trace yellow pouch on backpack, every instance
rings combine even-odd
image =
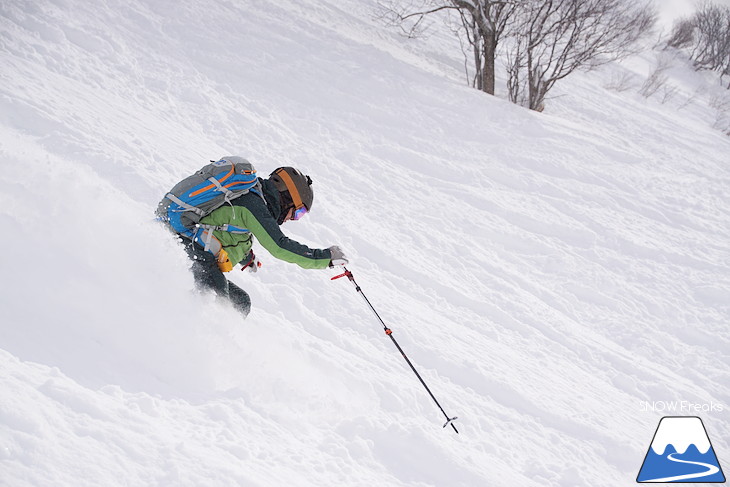
[[[218,254],[217,260],[217,264],[219,268],[222,272],[228,272],[233,269],[233,265],[230,260],[227,253],[224,249],[221,249]]]

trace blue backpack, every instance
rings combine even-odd
[[[236,156],[227,156],[205,166],[173,187],[159,203],[157,213],[159,219],[168,223],[175,232],[192,239],[196,238],[202,227],[208,227],[199,224],[200,220],[216,209],[251,190],[263,197],[262,189],[255,168],[246,159]],[[212,227],[208,230],[220,230],[236,233],[248,233],[247,229],[226,225],[225,228]]]

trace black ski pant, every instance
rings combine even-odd
[[[227,298],[238,311],[245,317],[249,314],[251,306],[250,295],[235,284],[229,281],[218,267],[216,258],[209,252],[205,251],[203,247],[187,239],[183,239],[186,251],[192,261],[192,265],[191,269],[198,287],[204,289],[212,289],[218,295]]]

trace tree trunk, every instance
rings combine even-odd
[[[490,32],[483,35],[482,43],[483,42],[484,57],[482,69],[482,77],[483,81],[482,86],[482,91],[492,95],[495,95],[495,68],[496,46],[497,42],[495,32]]]
[[[482,64],[482,55],[481,51],[478,47],[476,41],[473,46],[474,61],[475,73],[475,88],[484,91],[484,80]]]

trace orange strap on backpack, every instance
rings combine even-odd
[[[226,251],[221,248],[218,254],[217,259],[217,264],[219,268],[222,272],[228,272],[233,269],[233,265],[230,260]]]

